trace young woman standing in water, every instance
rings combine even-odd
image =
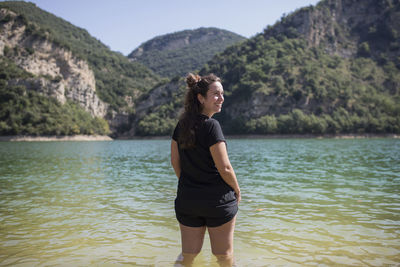
[[[225,139],[218,121],[212,118],[214,114],[220,112],[224,101],[222,84],[220,78],[212,74],[203,77],[189,73],[186,79],[188,90],[185,97],[184,111],[173,133],[171,144],[171,163],[179,180],[175,207],[176,217],[180,226],[182,246],[182,252],[176,263],[191,264],[196,256],[201,250],[206,229],[208,229],[212,252],[217,258],[221,265],[228,266],[233,265],[233,236],[238,205],[241,199],[240,190],[235,174],[228,157]]]

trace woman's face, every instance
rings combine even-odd
[[[222,103],[224,102],[224,98],[223,93],[224,93],[222,84],[219,82],[215,82],[211,84],[210,83],[208,92],[207,93],[206,97],[204,97],[199,94],[199,100],[203,107],[202,112],[204,114],[210,117],[216,113],[220,112],[222,107]]]

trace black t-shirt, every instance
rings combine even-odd
[[[223,204],[235,199],[234,192],[232,188],[223,180],[218,171],[213,160],[210,150],[211,146],[221,141],[226,142],[220,126],[217,120],[208,117],[204,115],[200,115],[196,118],[199,120],[196,124],[195,134],[196,138],[195,147],[188,149],[182,149],[179,144],[178,139],[180,132],[180,125],[178,124],[175,129],[172,138],[178,142],[178,149],[180,158],[181,174],[178,186],[177,200],[184,201],[195,202],[201,201],[202,204],[210,206]]]

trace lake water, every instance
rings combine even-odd
[[[169,140],[137,140],[102,142],[0,142],[0,266],[172,266],[180,250],[180,235],[173,208],[177,182],[169,162]],[[242,189],[243,199],[239,209],[235,237],[235,257],[238,266],[338,266],[377,266],[400,265],[400,139],[359,139],[349,140],[327,139],[255,139],[251,140],[228,140],[228,152]],[[209,240],[206,236],[202,253],[197,257],[195,266],[217,266],[211,252]]]

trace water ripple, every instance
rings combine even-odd
[[[171,266],[180,249],[180,236],[173,209],[177,181],[169,162],[169,141],[163,140],[146,141],[17,143],[0,142],[0,265],[24,266],[63,265],[80,266],[97,265]],[[229,154],[242,188],[243,198],[238,216],[235,240],[236,255],[238,266],[267,266],[272,265],[311,266],[378,266],[397,265],[400,260],[400,141],[393,139],[342,140],[325,140],[310,139],[306,140],[229,140]],[[196,261],[199,266],[208,266],[211,255],[209,243],[206,236],[203,252]]]

